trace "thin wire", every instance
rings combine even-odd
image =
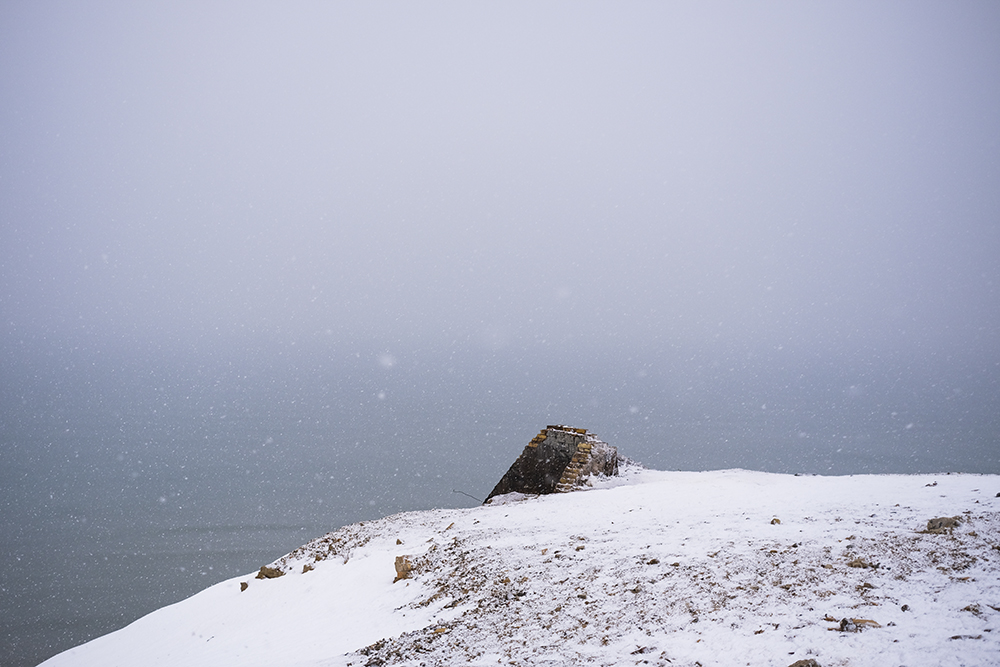
[[[454,490],[453,488],[453,493],[458,493],[462,495],[464,495],[481,503],[485,501],[483,501],[469,494],[462,491]]]

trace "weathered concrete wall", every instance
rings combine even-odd
[[[487,497],[486,503],[494,496],[515,492],[530,494],[544,494],[569,491],[584,483],[587,477],[597,474],[616,475],[618,470],[618,455],[617,450],[584,429],[551,424],[531,440],[518,458]]]

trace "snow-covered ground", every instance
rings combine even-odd
[[[204,667],[392,665],[743,665],[784,667],[809,658],[822,666],[999,665],[1000,649],[1000,476],[959,474],[828,477],[781,475],[746,471],[672,472],[627,469],[621,478],[601,481],[581,492],[531,498],[501,497],[486,507],[406,513],[346,527],[315,540],[270,565],[287,573],[279,578],[255,579],[253,574],[223,582],[177,604],[158,610],[125,628],[53,657],[44,666],[167,666]],[[956,528],[924,533],[930,518],[959,517]],[[412,577],[393,582],[399,555],[413,565]]]

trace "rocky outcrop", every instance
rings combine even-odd
[[[569,491],[584,484],[591,475],[613,476],[618,473],[619,456],[617,450],[584,429],[558,425],[549,425],[531,440],[514,463],[486,498],[487,503],[495,496],[514,492],[528,494],[545,494]]]

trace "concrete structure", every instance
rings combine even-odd
[[[544,494],[570,491],[583,484],[589,476],[597,474],[609,476],[617,475],[619,458],[617,450],[584,429],[558,425],[549,425],[530,441],[518,458],[487,497],[485,503],[495,496],[515,492],[530,494]]]

